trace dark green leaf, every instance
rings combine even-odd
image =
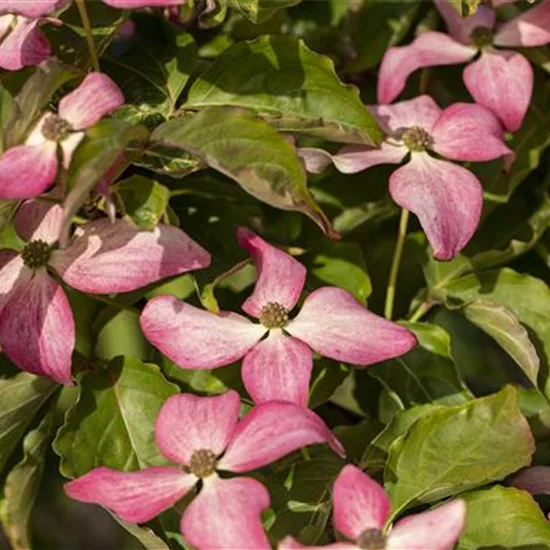
[[[527,422],[520,412],[517,392],[513,387],[508,386],[499,393],[472,401],[460,406],[435,411],[417,421],[403,438],[390,447],[389,459],[385,472],[386,488],[390,495],[395,515],[413,503],[428,503],[499,480],[529,464],[534,450],[534,441]]]
[[[230,0],[230,4],[238,9],[250,20],[255,23],[261,23],[272,17],[276,11],[298,4],[302,0]]]
[[[184,108],[199,109],[214,106],[236,106],[250,108],[265,117],[279,129],[291,132],[301,132],[326,138],[330,140],[353,143],[378,144],[382,138],[382,134],[375,120],[363,106],[356,88],[343,85],[337,77],[331,60],[311,51],[300,41],[282,36],[270,36],[232,46],[220,56],[212,66],[193,84]]]
[[[167,398],[179,392],[179,388],[165,379],[156,365],[143,363],[130,357],[114,359],[106,368],[82,377],[80,398],[67,414],[65,424],[59,431],[53,446],[61,458],[60,472],[68,478],[78,477],[98,466],[106,466],[125,471],[140,469],[148,466],[166,464],[167,460],[160,454],[154,439],[154,423],[160,409]]]
[[[0,380],[0,471],[2,470],[18,442],[24,434],[27,427],[37,412],[51,396],[59,386],[46,377],[33,375],[26,372],[22,372],[11,378]]]
[[[12,469],[7,477],[4,488],[4,507],[3,528],[15,550],[23,550],[31,548],[30,522],[33,509],[40,485],[45,463],[45,455],[54,433],[55,423],[55,414],[52,410],[43,418],[38,427],[27,434],[23,441],[23,459]]]
[[[175,111],[178,100],[196,63],[196,45],[192,35],[179,30],[162,19],[142,14],[136,14],[133,18],[135,25],[135,32],[129,50],[121,56],[108,56],[102,62],[104,69],[120,86],[125,96],[127,104],[126,109],[133,113],[132,122],[143,121],[158,114],[168,118]]]
[[[292,145],[285,140],[278,132],[260,118],[246,110],[218,107],[203,110],[193,117],[175,119],[165,123],[155,130],[152,139],[165,145],[180,148],[191,152],[199,156],[213,168],[231,178],[241,185],[248,193],[272,206],[286,210],[296,210],[304,213],[312,219],[328,234],[332,235],[332,229],[328,220],[311,196],[307,188],[305,171]]]
[[[514,488],[496,486],[488,490],[482,490],[470,493],[464,496],[467,506],[467,515],[466,528],[460,539],[457,550],[473,550],[499,547],[510,548],[526,548],[541,550],[550,548],[550,522],[545,518],[538,505],[528,493]]]

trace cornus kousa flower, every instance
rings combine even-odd
[[[499,48],[539,46],[550,43],[550,0],[546,0],[517,17],[500,25],[496,25],[496,12],[488,6],[479,6],[476,12],[468,18],[462,18],[447,0],[434,0],[447,24],[451,36],[438,32],[427,32],[420,35],[414,42],[407,46],[391,48],[386,52],[381,65],[378,84],[378,102],[390,104],[404,89],[408,77],[419,68],[441,65],[448,65],[469,62],[481,51],[480,58],[467,66],[463,74],[464,83],[476,102],[489,108],[498,116],[509,131],[515,131],[521,126],[531,98],[533,87],[533,71],[527,59],[517,52]],[[497,6],[507,2],[496,2]]]
[[[27,66],[35,66],[51,56],[51,48],[46,38],[38,27],[46,20],[42,17],[58,8],[60,4],[60,0],[27,1],[23,0],[0,0],[0,68],[15,71]]]
[[[308,148],[299,150],[309,171],[316,172],[323,170],[332,160],[340,172],[353,173],[381,164],[399,164],[408,156],[408,163],[391,174],[389,191],[395,202],[417,215],[438,260],[450,260],[467,244],[478,226],[483,202],[483,190],[476,176],[468,170],[456,164],[430,156],[429,151],[435,152],[445,159],[460,161],[486,161],[513,154],[503,141],[503,131],[499,120],[486,108],[474,104],[456,103],[442,111],[430,96],[422,96],[396,104],[368,107],[388,135],[378,150],[359,146],[347,146],[339,154],[332,156],[323,150]]]
[[[288,402],[271,402],[257,406],[239,422],[240,398],[234,390],[215,397],[199,397],[189,394],[171,396],[163,406],[156,421],[155,434],[158,447],[168,459],[183,466],[152,467],[136,472],[123,473],[102,466],[65,485],[66,494],[80,501],[100,504],[114,511],[121,519],[133,523],[146,522],[173,505],[200,482],[201,487],[198,494],[187,508],[181,522],[181,531],[188,543],[199,550],[224,549],[271,549],[262,526],[260,515],[270,504],[269,493],[261,483],[249,477],[220,477],[217,472],[244,473],[264,466],[295,450],[314,443],[328,443],[337,453],[342,454],[342,447],[322,421],[313,412]]]
[[[463,500],[452,501],[432,510],[407,517],[399,521],[391,529],[386,525],[390,515],[391,504],[387,495],[379,484],[355,466],[349,465],[343,469],[334,483],[333,494],[333,522],[335,529],[352,542],[341,542],[322,547],[307,547],[312,548],[329,548],[341,550],[452,550],[464,528],[466,517],[466,507]],[[279,550],[295,550],[303,547],[289,536],[279,546]]]
[[[66,249],[58,250],[55,245],[60,229],[63,212],[60,206],[49,202],[36,200],[25,203],[16,214],[15,227],[18,234],[26,243],[21,252],[8,249],[0,250],[0,345],[4,352],[19,368],[34,373],[48,376],[60,383],[71,383],[71,357],[75,341],[75,327],[72,312],[64,290],[50,273],[55,272],[69,285],[83,292],[101,294],[131,291],[166,277],[207,266],[210,262],[209,254],[179,229],[171,226],[160,226],[153,232],[141,231],[129,222],[122,220],[111,223],[106,219],[88,223]]]
[[[404,354],[417,344],[414,335],[404,328],[370,313],[347,292],[337,288],[327,287],[316,290],[307,297],[299,314],[292,320],[289,315],[299,299],[306,277],[306,268],[285,252],[270,245],[248,229],[242,228],[238,231],[239,242],[251,255],[257,267],[258,277],[253,294],[244,303],[243,310],[261,322],[255,324],[239,314],[223,312],[218,315],[189,305],[169,296],[156,297],[148,303],[141,316],[141,326],[148,340],[180,367],[191,369],[209,369],[229,364],[243,357],[242,378],[247,390],[256,403],[277,399],[290,401],[303,405],[307,404],[312,367],[312,350],[331,358],[358,365],[367,365]]]
[[[35,197],[45,191],[55,180],[58,170],[58,153],[60,149],[64,168],[68,168],[74,151],[85,136],[85,130],[98,122],[107,114],[124,104],[124,98],[118,86],[106,75],[99,73],[90,73],[76,90],[60,100],[58,114],[49,112],[44,115],[30,133],[24,145],[14,147],[5,152],[0,158],[0,199],[18,199]]]

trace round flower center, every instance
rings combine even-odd
[[[204,478],[214,473],[216,468],[217,460],[216,455],[211,450],[205,449],[200,449],[202,450],[195,451],[191,457],[188,466],[189,472],[200,478]]]
[[[402,135],[402,140],[405,146],[412,152],[423,152],[433,144],[433,139],[426,130],[418,126],[414,126],[405,130]]]
[[[493,45],[493,31],[487,27],[480,26],[474,28],[470,35],[470,37],[475,46],[476,46],[480,49]]]
[[[36,240],[28,243],[24,248],[21,254],[24,265],[32,269],[35,269],[43,266],[47,264],[50,258],[52,247],[47,243],[41,240]]]
[[[359,547],[364,550],[385,550],[386,546],[386,537],[383,532],[379,529],[374,528],[372,529],[368,529],[361,534],[358,539],[357,543]]]
[[[63,140],[71,133],[72,129],[71,125],[67,121],[56,115],[52,114],[45,119],[41,130],[44,137],[49,140],[58,142]]]
[[[269,329],[282,328],[287,324],[289,319],[288,312],[285,307],[278,303],[274,302],[269,302],[262,308],[259,319],[261,324],[265,327]]]

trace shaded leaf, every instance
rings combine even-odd
[[[295,5],[301,2],[301,0],[230,0],[230,6],[237,7],[248,19],[254,23],[261,23],[273,16],[276,11]]]
[[[527,331],[519,322],[517,318],[506,308],[483,298],[469,303],[462,310],[466,318],[494,339],[514,360],[523,371],[532,383],[536,386],[540,363],[535,347],[529,338]]]
[[[200,76],[191,88],[184,109],[199,109],[219,105],[246,107],[254,110],[266,118],[279,129],[290,132],[301,132],[335,141],[354,143],[377,144],[382,140],[382,134],[375,120],[363,106],[356,87],[342,85],[335,73],[332,61],[328,58],[312,52],[300,41],[285,36],[269,36],[235,45],[226,50],[207,71]]]
[[[0,471],[2,470],[15,447],[25,432],[29,424],[37,412],[46,402],[59,386],[47,377],[33,375],[24,371],[11,378],[0,380]]]
[[[80,398],[68,412],[65,421],[54,442],[54,449],[61,459],[60,470],[65,477],[75,478],[99,466],[105,466],[124,471],[138,470],[148,466],[166,464],[167,460],[159,453],[154,438],[154,423],[160,409],[167,398],[179,392],[179,388],[165,379],[156,365],[146,364],[130,357],[120,357],[110,362],[106,368],[82,377]]]
[[[389,459],[385,472],[386,487],[391,497],[394,516],[412,503],[430,503],[491,482],[499,480],[529,464],[534,450],[534,441],[527,422],[520,412],[517,391],[511,386],[507,386],[502,391],[487,397],[474,400],[459,406],[435,411],[419,419],[399,443],[390,447]]]
[[[55,426],[55,414],[52,410],[43,418],[38,427],[27,434],[23,441],[23,459],[12,469],[7,477],[4,488],[4,508],[3,529],[15,550],[25,550],[31,548],[30,519],[38,492],[45,464],[45,455],[54,432]]]

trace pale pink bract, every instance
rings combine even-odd
[[[167,458],[184,467],[152,467],[136,472],[120,472],[104,467],[97,468],[66,485],[65,490],[70,497],[85,502],[100,504],[112,510],[122,519],[134,523],[146,522],[174,504],[202,480],[202,486],[198,494],[187,508],[181,520],[181,531],[188,543],[198,550],[225,549],[269,550],[270,546],[262,525],[260,513],[269,507],[270,499],[268,491],[260,482],[248,477],[220,478],[217,471],[241,473],[257,469],[307,445],[327,442],[338,454],[343,454],[343,448],[320,418],[311,411],[291,403],[274,401],[257,406],[239,421],[240,397],[232,390],[216,397],[199,397],[189,394],[173,395],[163,406],[156,420],[155,434],[158,447]]]
[[[450,35],[433,31],[422,33],[409,45],[391,48],[385,53],[380,69],[378,84],[378,101],[383,104],[392,102],[403,90],[409,76],[420,68],[442,65],[450,65],[469,62],[481,51],[481,57],[467,66],[463,75],[464,82],[476,102],[489,108],[498,116],[509,131],[515,131],[520,128],[528,108],[533,89],[533,71],[528,60],[522,54],[498,47],[534,47],[550,43],[550,0],[546,0],[513,19],[495,27],[496,13],[491,7],[481,5],[473,15],[463,19],[447,0],[434,0],[447,24]]]
[[[334,287],[326,287],[315,290],[305,300],[301,310],[295,318],[289,320],[289,313],[295,306],[305,284],[306,268],[290,255],[268,243],[245,227],[238,230],[239,243],[250,253],[257,268],[258,275],[253,294],[243,303],[243,311],[260,320],[259,324],[233,312],[213,313],[187,304],[171,296],[156,297],[147,304],[141,316],[141,326],[148,340],[179,366],[186,369],[209,369],[229,364],[244,357],[242,368],[243,381],[254,402],[259,403],[276,399],[289,401],[305,406],[308,400],[309,386],[313,364],[312,350],[325,356],[356,365],[368,365],[404,354],[415,346],[416,340],[411,332],[370,312],[356,301],[348,292]]]
[[[456,164],[430,156],[429,150],[448,160],[481,162],[503,157],[512,157],[512,151],[506,146],[500,122],[490,110],[477,104],[457,103],[442,110],[431,97],[426,95],[391,105],[370,106],[369,110],[378,120],[387,135],[379,149],[357,146],[346,146],[335,156],[320,149],[304,148],[299,150],[309,172],[321,172],[331,161],[342,173],[355,173],[380,164],[400,164],[410,154],[409,162],[391,174],[389,192],[396,203],[417,215],[431,245],[436,260],[451,260],[462,250],[477,229],[483,202],[483,190],[476,176],[470,171]]]
[[[131,291],[166,277],[207,266],[210,262],[209,254],[177,227],[162,225],[152,232],[140,230],[130,222],[118,220],[114,223],[104,220],[89,222],[66,249],[57,250],[54,245],[58,238],[63,215],[61,206],[48,200],[32,200],[22,205],[16,215],[15,226],[18,235],[27,243],[21,253],[8,249],[0,250],[0,345],[5,353],[19,368],[36,374],[45,375],[60,383],[71,384],[71,357],[75,342],[75,327],[72,311],[64,290],[48,271],[55,270],[65,283],[84,292],[100,294]]]
[[[10,148],[0,157],[0,199],[21,199],[34,197],[44,192],[55,180],[58,170],[58,150],[61,150],[63,165],[66,170],[70,165],[73,153],[85,136],[85,130],[97,123],[107,114],[123,105],[124,98],[118,86],[107,76],[101,73],[89,73],[78,88],[60,100],[58,114],[48,112],[44,114],[28,136],[25,144]]]
[[[425,512],[409,516],[395,523],[389,531],[384,530],[391,510],[389,498],[381,486],[358,468],[352,465],[346,465],[334,483],[333,494],[333,522],[335,529],[352,542],[340,542],[326,546],[312,547],[305,547],[296,542],[292,537],[288,537],[280,543],[278,550],[297,550],[303,548],[330,548],[336,550],[358,550],[371,547],[389,550],[452,550],[464,528],[466,519],[466,506],[463,500],[457,499]]]

